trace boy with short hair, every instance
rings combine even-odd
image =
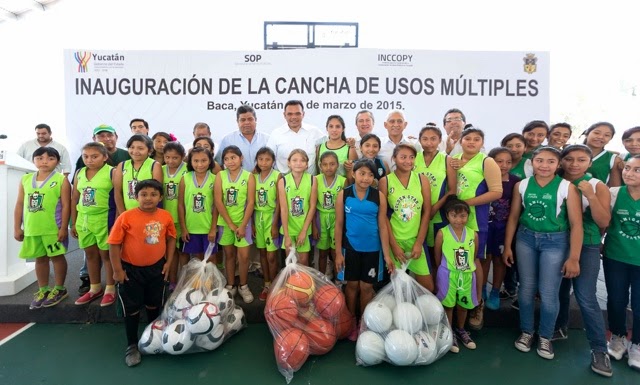
[[[162,183],[151,179],[138,182],[135,188],[135,196],[140,206],[124,212],[116,221],[109,236],[110,253],[118,294],[124,315],[127,340],[125,359],[127,366],[134,366],[140,363],[141,357],[137,347],[138,337],[139,312],[142,306],[146,306],[147,318],[150,323],[158,317],[165,300],[165,285],[174,255],[176,239],[176,228],[169,212],[157,207],[163,196]]]

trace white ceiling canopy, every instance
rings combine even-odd
[[[19,21],[25,17],[28,17],[28,13],[34,11],[46,11],[52,4],[57,2],[59,0],[0,0],[0,22],[8,22]]]

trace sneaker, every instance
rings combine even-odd
[[[141,355],[138,349],[137,345],[133,344],[127,347],[125,354],[125,362],[128,367],[130,367],[138,365],[141,361]]]
[[[62,300],[68,296],[68,291],[65,289],[60,290],[54,288],[48,295],[44,302],[42,304],[43,307],[51,307],[56,305],[62,301]]]
[[[640,370],[640,344],[631,344],[630,342],[628,350],[628,365],[632,368],[638,370]]]
[[[492,289],[489,295],[489,299],[486,302],[486,307],[491,310],[499,310],[500,306],[500,302],[499,291],[495,289]]]
[[[608,353],[612,357],[617,360],[621,360],[626,353],[629,345],[629,343],[625,336],[619,336],[612,334],[610,340],[607,344]]]
[[[553,335],[551,339],[550,338],[551,341],[564,340],[568,339],[568,330],[565,326],[565,328],[560,328],[555,330]]]
[[[105,293],[100,303],[100,306],[103,307],[109,306],[113,304],[116,300],[116,298],[115,293]]]
[[[252,303],[254,301],[254,297],[249,288],[248,285],[244,285],[239,287],[239,292],[244,302],[248,304],[248,303]]]
[[[235,298],[236,295],[238,290],[236,286],[228,285],[226,285],[225,288],[230,291],[232,298]]]
[[[81,284],[78,289],[78,294],[81,295],[85,294],[86,293],[90,290],[90,281],[88,276],[84,277],[80,277],[81,283]]]
[[[37,309],[42,307],[47,297],[50,292],[48,291],[42,291],[40,290],[35,293],[34,294],[32,302],[31,301],[29,309]]]
[[[83,295],[75,301],[75,305],[82,305],[87,304],[100,297],[104,294],[104,290],[102,288],[99,292],[95,293],[88,292]]]
[[[554,358],[554,353],[553,346],[550,340],[542,337],[538,338],[538,343],[537,352],[540,357],[550,360]]]
[[[452,353],[459,353],[459,346],[457,338],[454,332],[452,344],[450,351]]]
[[[523,352],[529,352],[533,343],[533,335],[528,333],[522,332],[518,339],[516,340],[514,346],[515,344],[516,350],[517,349]]]
[[[517,298],[513,300],[511,306],[511,308],[515,310],[519,310],[519,303],[517,297],[515,297]]]
[[[500,291],[499,296],[500,300],[504,300],[508,299],[513,298],[517,295],[516,294],[515,292],[510,292],[507,290],[504,289]]]
[[[467,349],[471,349],[472,350],[476,349],[476,345],[474,341],[471,338],[469,332],[464,329],[455,328],[455,333],[457,337]]]
[[[591,368],[594,372],[603,376],[610,377],[612,376],[612,371],[611,364],[609,356],[606,352],[594,352],[592,349],[591,354]]]
[[[266,301],[266,300],[268,297],[269,287],[263,287],[263,288],[259,296],[259,300],[262,301]]]
[[[470,312],[469,317],[469,321],[468,321],[470,329],[475,330],[481,330],[483,326],[484,322],[483,317],[485,303],[484,300],[481,300],[479,305]]]

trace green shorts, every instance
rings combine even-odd
[[[430,274],[430,273],[426,258],[426,255],[423,248],[421,246],[421,254],[419,258],[410,260],[407,268],[415,274],[425,276]],[[416,240],[416,238],[406,240],[397,240],[397,242],[403,251],[407,252],[411,251]],[[393,259],[396,267],[400,268],[402,265],[394,256]]]
[[[66,248],[64,244],[58,241],[58,234],[48,234],[50,235],[32,236],[25,236],[18,257],[26,259],[48,256],[46,257],[53,257],[63,255],[66,253]]]
[[[254,211],[255,223],[255,231],[256,235],[255,240],[256,247],[259,249],[265,249],[269,252],[276,251],[278,248],[278,242],[273,240],[271,236],[272,227],[272,223],[275,212],[271,211]]]
[[[245,232],[245,237],[241,238],[236,237],[235,232],[231,230],[231,228],[227,226],[218,226],[218,238],[217,243],[221,246],[228,246],[232,245],[236,247],[247,247],[253,243],[252,238],[252,227],[250,222],[246,227]]]
[[[331,212],[327,213],[323,212],[319,212],[318,224],[319,234],[319,238],[316,245],[319,250],[335,249],[335,234],[334,236],[335,228],[335,212]]]
[[[76,226],[76,230],[78,234],[78,243],[80,248],[84,249],[89,247],[95,245],[101,250],[109,250],[108,237],[108,231],[107,222],[108,218],[107,213],[97,215],[93,215],[89,216],[85,214],[78,214]]]
[[[308,252],[311,250],[311,246],[309,236],[305,237],[305,239],[304,243],[300,246],[296,246],[296,239],[298,238],[298,234],[290,234],[291,240],[291,244],[295,247],[297,252]],[[284,238],[284,235],[282,235],[283,238],[282,243],[282,247],[280,248],[285,249],[285,250],[288,254],[289,250],[286,250]]]
[[[475,271],[451,271],[442,265],[438,268],[437,281],[437,286],[438,290],[437,295],[444,307],[449,308],[453,308],[456,304],[465,309],[473,309],[479,304],[476,286],[475,275]]]

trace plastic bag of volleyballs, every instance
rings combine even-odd
[[[429,365],[448,352],[452,344],[452,332],[442,306],[437,297],[423,287],[402,268],[395,271],[391,278],[391,282],[382,289],[367,306],[363,314],[356,347],[356,361],[358,365],[366,366],[375,365],[385,361],[400,366]]]
[[[288,383],[293,377],[293,373],[300,369],[306,361],[309,355],[323,355],[331,350],[339,337],[345,334],[341,325],[341,321],[347,311],[343,294],[326,276],[315,269],[297,264],[297,256],[293,248],[287,257],[285,266],[272,283],[264,314],[274,339],[274,351],[278,368]],[[349,314],[345,319],[352,321]],[[349,329],[345,332],[348,336]]]

